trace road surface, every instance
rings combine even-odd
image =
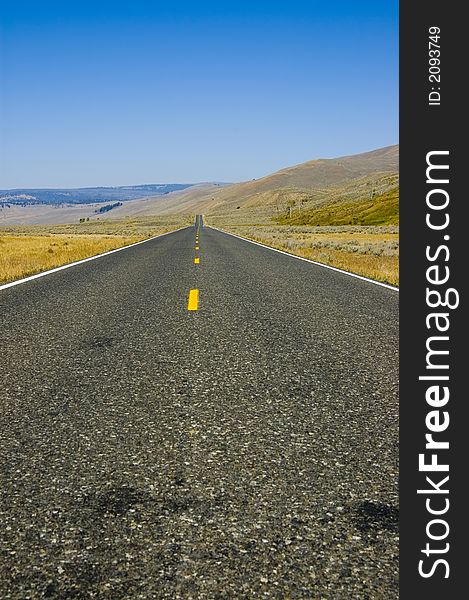
[[[2,456],[0,598],[9,599],[291,598],[364,599],[397,598],[398,549],[397,532],[398,416],[398,294],[394,291],[291,258],[206,227],[197,232],[194,226],[125,250],[1,291],[0,447]]]

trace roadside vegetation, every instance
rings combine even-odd
[[[13,226],[0,228],[0,284],[5,283],[117,248],[173,230],[189,223],[180,219],[143,218],[114,221],[92,221],[80,224],[63,225]]]
[[[390,226],[324,226],[320,227],[277,225],[229,225],[219,227],[233,233],[300,256],[393,285],[399,285],[399,242],[398,227]]]

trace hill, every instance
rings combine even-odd
[[[399,147],[395,145],[365,153],[333,159],[322,159],[314,160],[284,169],[259,179],[205,190],[192,188],[176,194],[168,194],[162,202],[152,205],[157,214],[165,214],[189,212],[199,212],[212,217],[215,222],[244,220],[253,222],[277,219],[298,217],[298,213],[306,214],[321,206],[333,203],[345,203],[364,202],[393,190],[397,190],[398,180]]]

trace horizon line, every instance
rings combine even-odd
[[[366,154],[399,146],[399,141],[395,143],[377,147],[370,150],[366,150],[349,154],[330,157],[318,157],[301,162],[286,166],[255,178],[244,179],[237,181],[229,181],[209,180],[196,182],[186,183],[178,181],[169,181],[165,183],[145,183],[114,185],[96,185],[49,187],[22,187],[6,188],[0,187],[0,191],[4,192],[8,191],[29,190],[71,190],[94,189],[112,189],[156,185],[185,185],[190,186],[214,184],[233,185],[261,179],[268,176],[281,171],[285,169],[289,169],[309,162],[324,160],[337,160],[362,154]]]

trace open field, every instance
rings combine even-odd
[[[0,284],[8,282],[126,245],[173,230],[189,223],[179,219],[157,219],[153,218],[116,221],[92,221],[80,224],[41,226],[14,226],[0,228]]]
[[[309,259],[333,266],[380,281],[395,285],[399,285],[399,239],[397,227],[344,226],[324,227],[273,225],[220,225],[221,229]]]

